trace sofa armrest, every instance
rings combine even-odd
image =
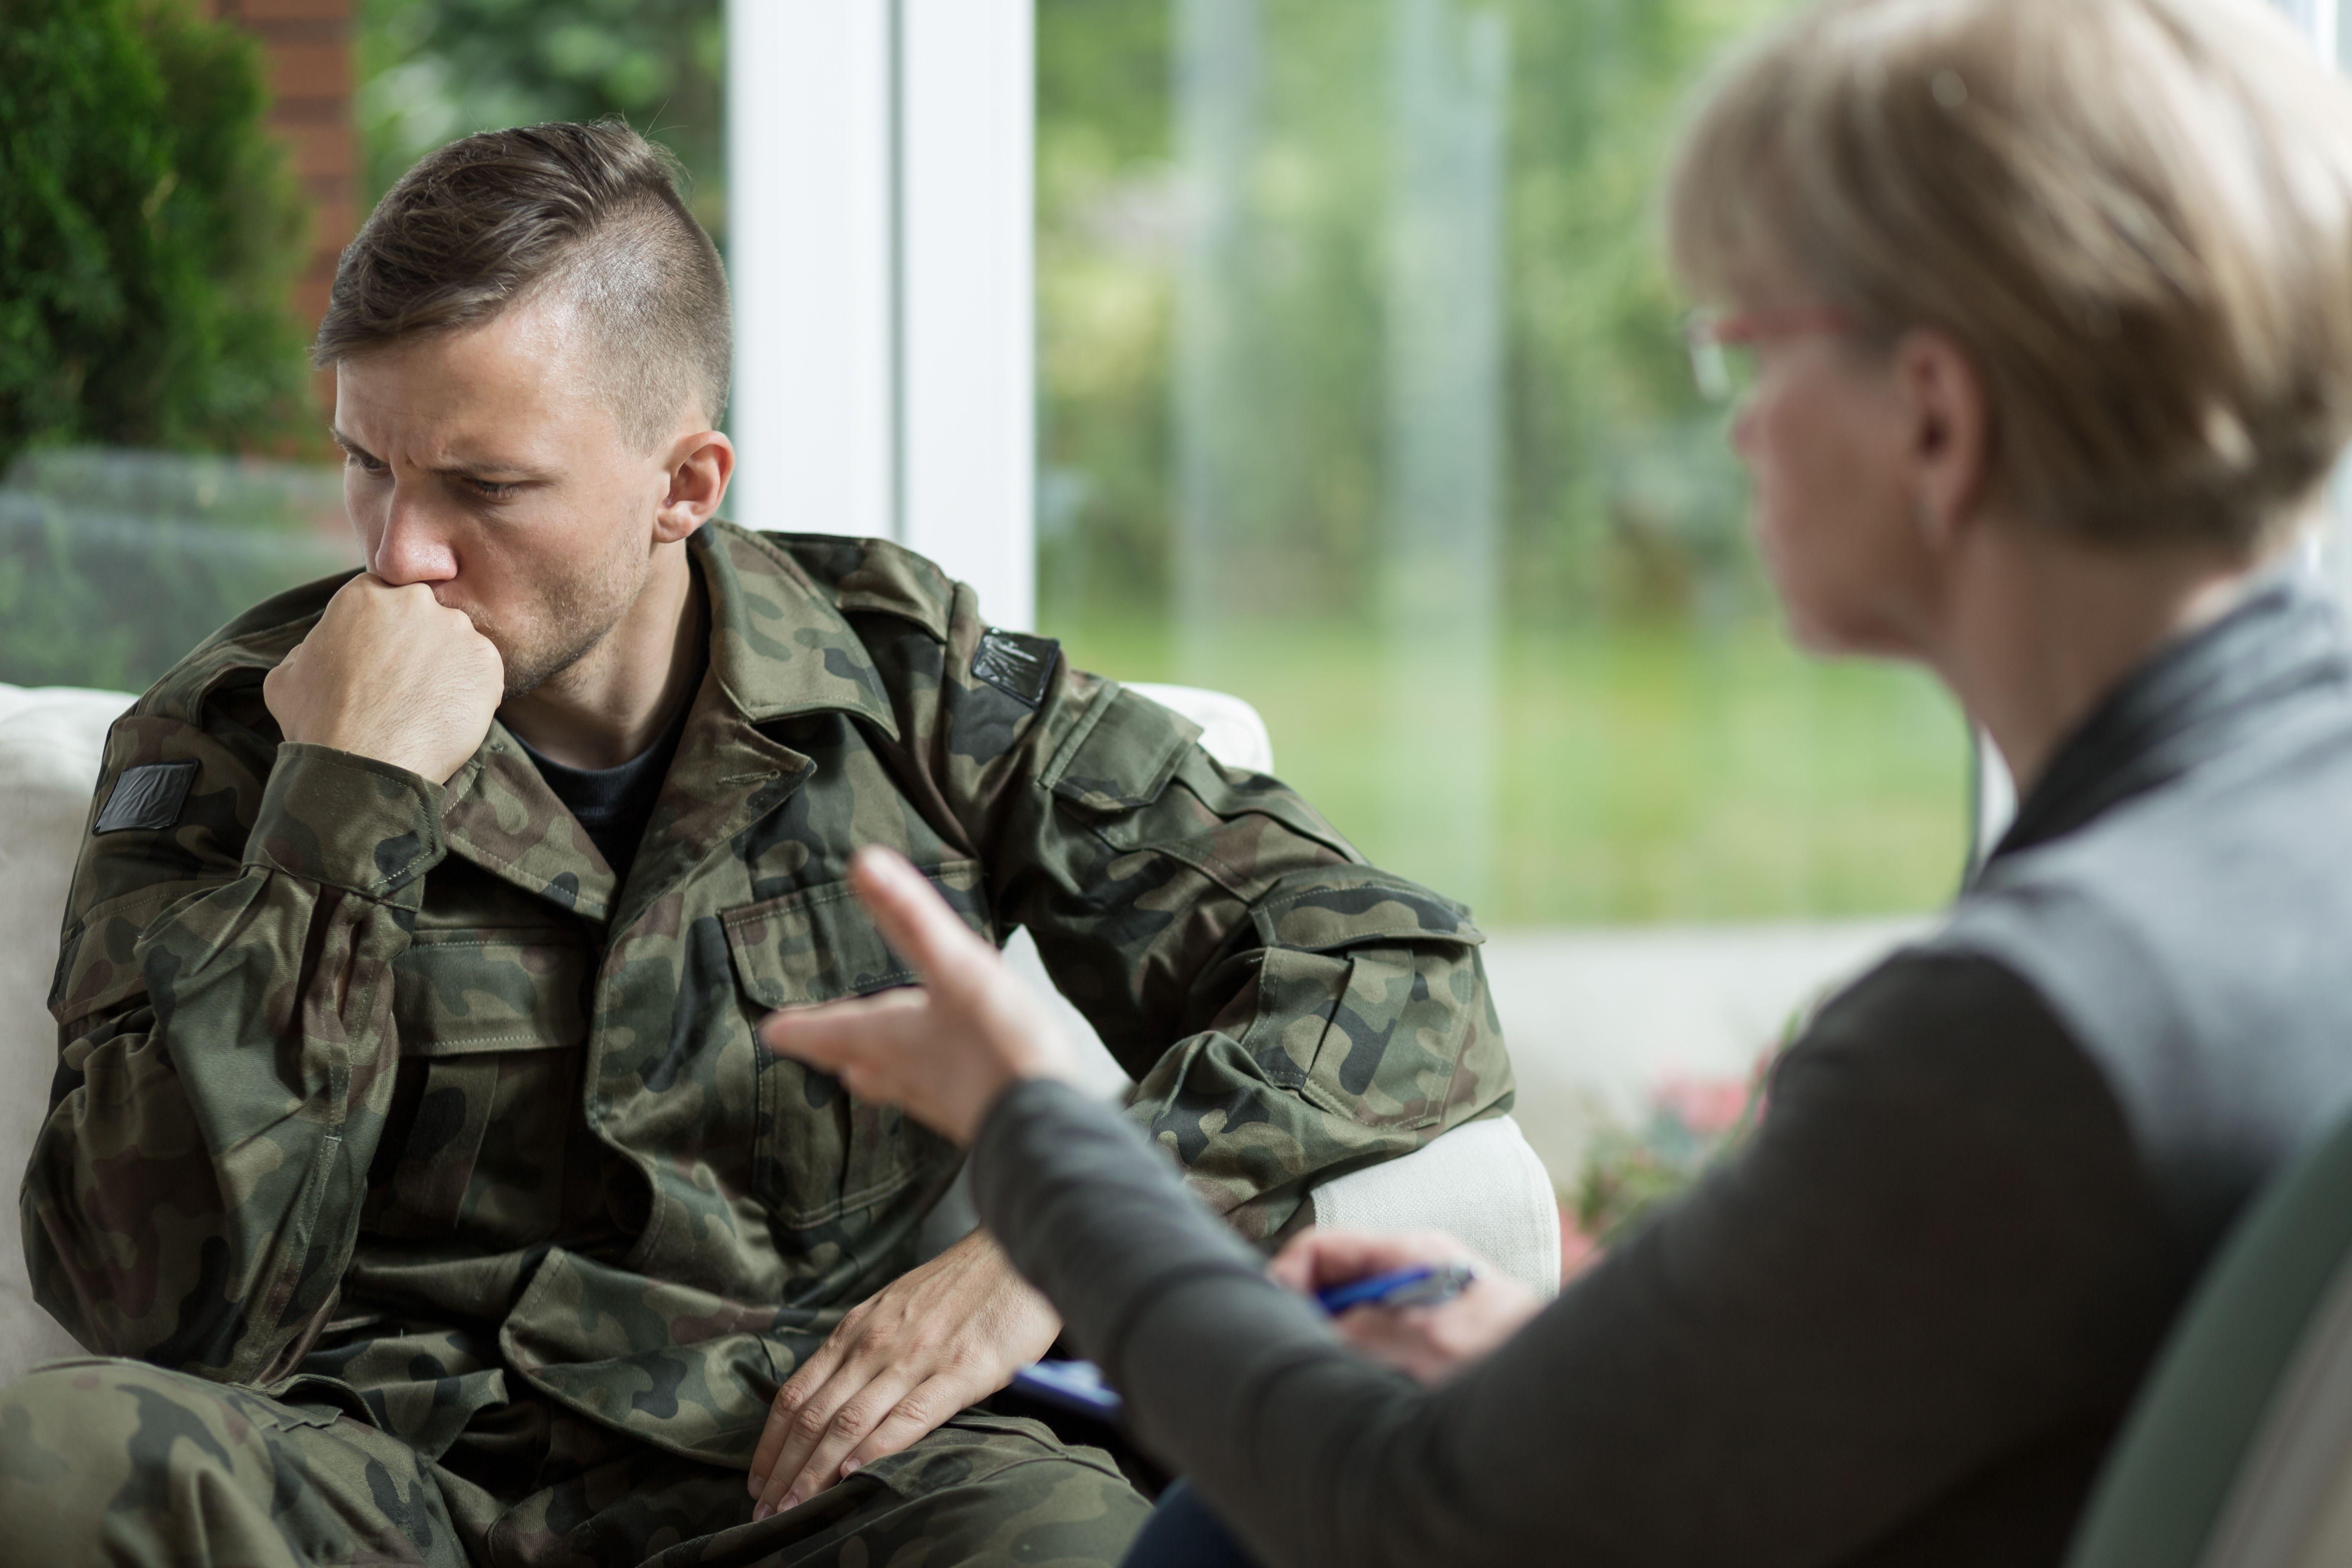
[[[1337,1177],[1311,1193],[1316,1224],[1330,1228],[1376,1232],[1433,1230],[1452,1235],[1547,1300],[1559,1293],[1561,1268],[1560,1215],[1549,1175],[1514,1120],[1506,1114],[1461,1125],[1409,1154]]]

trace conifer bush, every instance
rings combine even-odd
[[[282,437],[301,407],[304,372],[300,335],[289,310],[289,287],[304,254],[304,207],[262,122],[264,92],[255,43],[233,26],[200,16],[185,0],[0,0],[0,475],[29,447],[68,445],[250,449]]]

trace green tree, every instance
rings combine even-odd
[[[263,92],[253,41],[233,27],[199,17],[183,0],[7,0],[0,8],[0,472],[27,446],[80,443],[182,448],[267,446],[285,435],[300,406],[304,374],[299,337],[287,300],[303,254],[304,210],[262,125]]]

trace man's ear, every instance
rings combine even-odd
[[[1985,383],[1969,353],[1949,334],[1928,328],[1906,331],[1894,347],[1893,374],[1907,423],[1906,461],[1913,491],[1916,521],[1927,545],[1940,552],[1954,546],[1982,510],[1990,486],[1992,453],[1991,409]]]
[[[669,487],[654,521],[656,542],[675,542],[691,535],[718,512],[731,476],[735,459],[731,442],[726,435],[712,429],[679,437],[669,443],[665,458]]]

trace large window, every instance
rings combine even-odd
[[[1968,755],[1962,722],[1924,676],[1894,668],[1812,663],[1788,647],[1742,530],[1743,489],[1719,411],[1695,393],[1654,233],[1652,197],[1680,99],[1712,53],[1784,6],[1768,0],[1041,0],[1038,29],[1039,619],[1085,662],[1122,676],[1209,685],[1247,697],[1269,720],[1280,767],[1374,858],[1472,902],[1490,927],[1780,919],[1927,910],[1953,892],[1965,852]]]
[[[1787,646],[1742,531],[1743,487],[1717,409],[1692,389],[1650,207],[1678,103],[1708,58],[1789,0],[1036,0],[1034,39],[1035,621],[1096,668],[1235,691],[1268,719],[1280,767],[1375,858],[1464,899],[1499,929],[1825,918],[1927,910],[1951,893],[1966,847],[1967,746],[1958,718],[1916,673],[1808,661]],[[990,450],[1027,437],[1001,382],[957,379],[994,344],[991,297],[960,290],[1029,258],[959,232],[972,148],[1000,142],[1012,54],[985,47],[1013,26],[1001,0],[779,0],[760,6],[676,0],[620,13],[452,0],[363,0],[357,106],[373,189],[436,142],[482,124],[620,110],[663,134],[694,173],[696,207],[730,245],[745,336],[738,434],[746,437],[740,513],[761,526],[893,532],[982,581],[998,615],[1028,619],[1027,542],[992,512],[1030,506],[990,469]],[[1010,182],[983,192],[988,213],[1028,196]]]
[[[1956,889],[1969,837],[1970,752],[1960,716],[1918,671],[1809,659],[1789,645],[1748,539],[1727,414],[1693,387],[1653,208],[1680,104],[1711,58],[1796,0],[661,0],[593,7],[543,0],[352,0],[351,75],[304,99],[298,62],[325,58],[278,7],[226,0],[214,9],[267,48],[274,99],[199,104],[196,121],[276,138],[284,158],[132,167],[154,147],[99,115],[159,112],[166,78],[226,82],[189,37],[147,41],[157,76],[93,98],[87,139],[142,196],[106,204],[131,317],[169,326],[100,356],[70,344],[8,369],[82,423],[8,433],[0,454],[0,680],[136,689],[244,604],[351,559],[313,384],[305,406],[299,342],[317,318],[334,244],[383,184],[440,141],[482,126],[620,111],[680,153],[697,211],[726,245],[739,307],[737,520],[767,528],[892,534],[980,584],[994,616],[1060,637],[1077,661],[1112,675],[1236,692],[1268,720],[1278,767],[1372,858],[1475,906],[1520,1079],[1519,1117],[1565,1181],[1601,1110],[1622,1121],[1740,1076],[1809,994],[1930,916]],[[2336,0],[2279,0],[2324,47],[2347,48]],[[2341,529],[2318,564],[2352,585]]]

